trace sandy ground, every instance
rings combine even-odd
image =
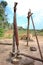
[[[12,50],[12,39],[0,39],[0,65],[13,65],[9,60],[8,62],[9,55]],[[26,45],[27,41],[26,43],[26,40],[19,40],[19,44],[20,42],[19,46],[20,52],[24,53],[28,55],[34,56],[35,57],[40,58],[40,56],[38,48],[37,43],[35,37],[33,37],[33,41],[29,41],[28,45],[29,44],[28,48]],[[38,36],[38,38],[41,50],[43,56],[43,36]],[[36,47],[37,49],[37,51],[30,51],[30,47],[33,46],[31,47]],[[36,62],[35,60],[34,65],[43,65],[41,62],[37,61]],[[6,45],[7,42],[8,45]],[[3,44],[2,45],[2,43],[3,43]],[[10,45],[9,46],[9,44],[10,44]]]

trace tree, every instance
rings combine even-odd
[[[7,5],[7,2],[6,1],[2,1],[0,2],[0,24],[3,27],[5,23],[7,21],[7,18],[5,13],[5,9]],[[1,24],[2,24],[2,25]]]
[[[0,5],[0,17],[2,17],[3,19],[4,10],[1,4]]]
[[[4,11],[3,7],[2,6],[0,2],[0,28],[2,26],[2,22],[4,19],[3,15],[5,14]]]
[[[4,28],[4,29],[7,28],[11,28],[11,24],[9,23],[8,23],[6,14],[5,14],[7,3],[6,1],[1,1],[0,4],[0,26]]]
[[[6,1],[1,1],[1,3],[4,9],[5,7],[6,9],[7,3]]]

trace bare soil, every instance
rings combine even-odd
[[[14,65],[7,59],[9,59],[9,55],[12,50],[12,48],[13,40],[11,39],[0,39],[0,65]],[[29,41],[28,46],[29,47],[26,46],[27,42],[26,40],[19,40],[19,48],[20,52],[24,53],[28,55],[34,56],[35,57],[40,58],[40,56],[37,44],[35,37],[33,37],[33,41]],[[38,36],[38,38],[41,50],[43,56],[43,36]],[[35,60],[34,65],[43,65],[41,62]],[[37,51],[30,51],[30,47],[36,47]]]

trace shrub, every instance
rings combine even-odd
[[[4,29],[2,28],[0,28],[0,37],[3,37],[4,35]]]

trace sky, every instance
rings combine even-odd
[[[13,13],[14,2],[18,2],[16,15],[18,16],[16,16],[17,20],[17,24],[18,26],[22,26],[23,28],[27,28],[27,22],[28,22],[27,18],[27,14],[30,8],[32,10],[30,11],[34,14],[32,15],[33,17],[34,24],[36,29],[43,29],[43,0],[4,0],[7,1],[8,5],[7,4],[6,11],[8,16],[7,19],[8,17],[8,22],[13,23],[13,21],[14,11]],[[30,19],[30,28],[33,28],[31,18]]]

